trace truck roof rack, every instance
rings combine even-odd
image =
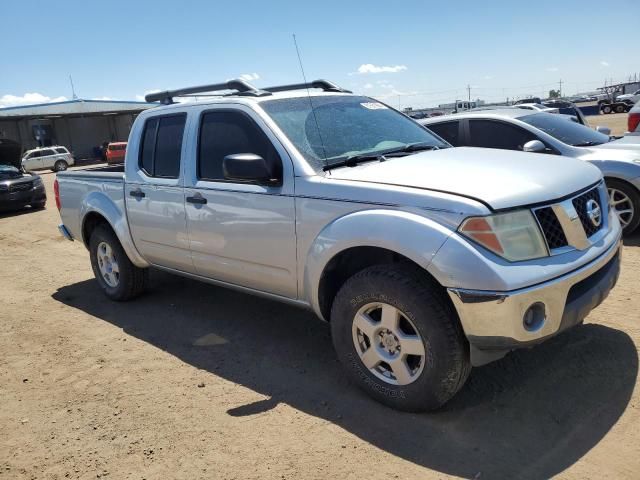
[[[327,80],[322,79],[318,79],[313,81],[309,83],[303,83],[293,84],[278,86],[268,87],[262,90],[273,93],[278,92],[314,88],[322,89],[324,91],[330,92],[353,93],[349,90],[346,90],[331,82]]]
[[[173,97],[179,97],[192,96],[196,94],[210,93],[224,91],[228,90],[233,92],[225,95],[257,96],[255,97],[271,95],[272,93],[312,88],[318,88],[328,92],[352,93],[351,91],[343,89],[335,84],[326,80],[321,79],[306,83],[293,84],[269,87],[263,89],[259,89],[242,79],[233,79],[223,83],[206,85],[159,92],[147,94],[144,99],[148,102],[154,102],[159,101],[163,104],[173,104]]]
[[[160,101],[163,104],[169,104],[173,103],[173,97],[187,96],[200,93],[209,93],[230,90],[235,91],[234,95],[260,96],[269,95],[271,93],[258,89],[242,79],[233,79],[223,83],[206,85],[159,92],[155,93],[151,93],[145,96],[145,101],[150,102]]]

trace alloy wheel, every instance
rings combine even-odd
[[[367,304],[360,308],[353,319],[352,332],[353,341],[356,351],[365,367],[378,378],[391,385],[407,385],[418,379],[424,368],[426,356],[425,346],[421,336],[416,327],[404,313],[390,304],[376,302]]]
[[[609,199],[609,203],[616,213],[623,228],[630,224],[634,216],[635,210],[632,200],[621,190],[613,188],[608,188]]]

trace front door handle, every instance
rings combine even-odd
[[[194,196],[190,197],[186,197],[186,201],[193,204],[198,204],[200,205],[207,204],[207,199],[203,197],[199,196]]]
[[[130,196],[137,198],[141,198],[145,197],[145,193],[139,189],[135,190],[130,191]]]

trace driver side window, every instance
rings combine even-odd
[[[524,144],[532,140],[539,140],[536,136],[522,128],[498,121],[488,120],[469,120],[470,146],[512,150],[518,150],[522,151]]]
[[[226,181],[223,171],[223,160],[227,155],[249,153],[257,155],[266,160],[268,164],[275,164],[276,170],[281,177],[282,167],[280,158],[271,142],[257,124],[247,115],[241,112],[225,110],[208,112],[203,115],[201,121],[198,146],[197,175],[199,179],[215,181]]]

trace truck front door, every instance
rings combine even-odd
[[[247,107],[239,106],[232,108],[221,106],[217,108],[204,107],[198,119],[199,125],[191,130],[193,136],[185,181],[185,204],[192,256],[196,271],[199,275],[291,298],[297,298],[295,211],[293,193],[293,166],[286,152],[261,120]],[[223,171],[223,160],[225,156],[240,153],[252,153],[279,163],[282,179],[280,185],[270,185],[232,181],[226,178]]]
[[[126,177],[125,194],[128,220],[132,237],[137,249],[146,260],[155,265],[192,273],[193,269],[186,226],[184,199],[184,191],[181,173],[181,161],[184,149],[183,140],[187,115],[183,113],[150,117],[145,122],[142,131],[132,146],[132,154],[126,161]]]

